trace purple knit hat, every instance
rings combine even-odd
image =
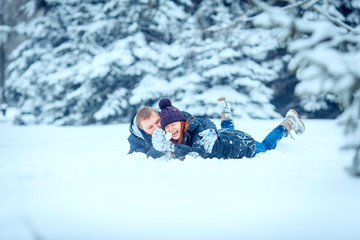
[[[170,124],[176,122],[181,121],[185,122],[187,120],[186,119],[182,112],[172,105],[172,104],[169,98],[162,98],[159,102],[159,106],[161,110],[160,115],[160,119],[162,129],[165,130],[165,127]]]

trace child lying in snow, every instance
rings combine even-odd
[[[291,109],[287,113],[285,118],[280,125],[270,132],[262,142],[257,142],[248,133],[233,129],[230,107],[226,99],[219,99],[223,106],[221,113],[222,119],[222,129],[217,130],[211,129],[205,130],[201,123],[196,119],[186,119],[182,113],[176,107],[172,106],[170,99],[164,98],[159,101],[159,106],[161,109],[160,116],[161,128],[154,131],[152,138],[153,145],[156,150],[164,152],[170,152],[173,157],[183,159],[188,154],[195,156],[200,156],[204,158],[222,158],[226,159],[230,158],[235,159],[246,157],[250,158],[261,152],[264,152],[268,150],[275,149],[278,141],[284,137],[287,137],[291,130],[294,130],[296,134],[302,134],[305,130],[305,124],[300,120],[296,111]],[[167,139],[165,133],[171,134],[171,140]]]

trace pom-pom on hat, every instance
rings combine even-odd
[[[162,129],[164,130],[166,126],[172,123],[176,122],[181,121],[185,122],[186,120],[185,116],[183,114],[180,110],[173,106],[169,98],[162,98],[159,102],[159,106],[161,110],[160,115],[160,121]]]

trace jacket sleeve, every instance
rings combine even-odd
[[[162,152],[158,151],[152,146],[147,153],[146,152],[147,157],[151,157],[155,159],[158,158],[159,158],[165,155],[166,152]]]
[[[130,145],[130,149],[128,153],[129,154],[133,153],[134,152],[140,152],[145,153],[147,152],[145,148],[145,142],[139,138],[137,138],[132,135],[131,134],[128,138],[128,141]]]
[[[174,147],[175,149],[173,153],[175,158],[177,158],[184,159],[186,155],[190,154],[191,153],[197,153],[200,157],[205,158],[207,157],[207,155],[203,149],[198,147],[194,147],[182,144],[176,144]]]
[[[196,118],[201,124],[205,130],[208,129],[214,129],[216,132],[217,128],[216,126],[211,120],[204,118]]]
[[[134,152],[139,152],[144,153],[148,156],[146,157],[151,157],[155,159],[158,158],[163,157],[161,156],[165,155],[165,152],[162,152],[158,151],[152,146],[149,148],[146,147],[146,145],[145,141],[139,138],[132,135],[130,135],[128,139],[128,140],[130,144],[130,151],[127,153],[130,154]]]

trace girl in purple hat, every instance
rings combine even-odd
[[[183,159],[188,154],[199,156],[206,158],[221,158],[226,159],[230,158],[234,159],[246,157],[250,158],[254,156],[258,153],[273,149],[276,147],[278,141],[284,137],[287,137],[291,130],[295,130],[296,135],[304,132],[305,128],[304,123],[300,120],[296,111],[291,109],[287,113],[285,118],[280,125],[275,128],[262,142],[255,141],[249,134],[235,129],[220,129],[216,131],[212,129],[205,130],[201,123],[195,119],[186,119],[180,110],[173,106],[169,98],[162,98],[159,102],[159,106],[161,110],[160,115],[161,129],[154,130],[152,141],[154,148],[159,151],[170,152],[173,157]]]

